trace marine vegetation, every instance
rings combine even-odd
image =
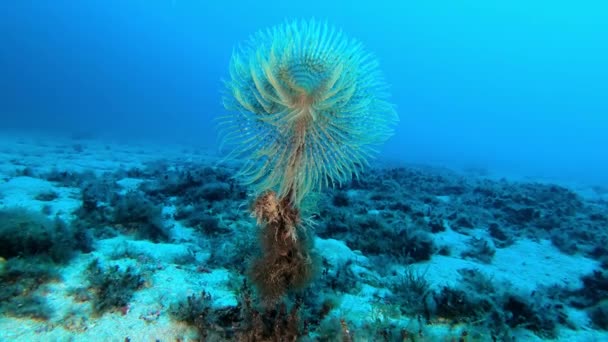
[[[70,260],[77,251],[90,252],[92,247],[90,238],[86,229],[68,224],[58,216],[50,218],[42,213],[21,207],[0,208],[0,256],[4,258],[29,257],[42,257],[57,263],[64,263]]]
[[[97,258],[89,264],[87,277],[89,282],[89,288],[94,294],[92,303],[93,311],[96,315],[102,315],[106,312],[126,308],[135,291],[141,288],[144,283],[142,276],[132,267],[128,267],[123,271],[117,264],[109,267],[103,267]]]
[[[312,251],[304,228],[312,203],[304,201],[324,187],[339,185],[349,181],[354,175],[358,177],[370,158],[376,154],[374,147],[388,139],[398,118],[392,104],[388,102],[387,86],[378,67],[378,61],[360,43],[325,23],[311,20],[289,22],[258,32],[235,51],[230,61],[230,77],[226,82],[226,94],[222,102],[231,113],[219,119],[219,129],[224,143],[232,147],[229,157],[245,160],[237,176],[253,190],[256,197],[252,211],[262,229],[262,256],[254,263],[251,277],[267,302],[274,302],[290,290],[305,285],[312,274]]]

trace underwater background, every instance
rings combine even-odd
[[[608,72],[606,5],[600,1],[480,1],[305,1],[187,1],[183,0],[137,1],[13,1],[0,3],[0,85],[3,128],[91,134],[125,139],[142,137],[214,147],[217,142],[212,118],[223,113],[220,93],[233,49],[257,30],[292,19],[313,18],[325,20],[361,41],[378,58],[401,118],[394,138],[384,146],[383,155],[399,160],[470,167],[493,168],[520,174],[607,181],[608,159],[602,148],[608,145],[608,102],[605,97]]]
[[[25,0],[0,2],[0,341],[608,341],[608,43],[608,5],[600,1],[343,1]],[[338,56],[342,63],[322,65],[313,73],[303,64],[275,73],[265,65],[278,52],[301,48],[292,41],[310,43],[307,56]],[[335,55],[313,47],[324,22],[363,44],[362,51],[334,40]],[[286,97],[273,76],[297,92],[311,85],[345,88],[309,107],[320,95]],[[386,99],[374,65],[363,54],[371,52],[389,89]],[[281,100],[296,109],[260,119],[257,115],[271,113]],[[358,87],[348,88],[352,74]],[[273,33],[253,35],[276,26]]]

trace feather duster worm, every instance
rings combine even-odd
[[[238,175],[255,190],[257,198],[253,203],[252,214],[262,228],[260,238],[261,254],[253,263],[250,276],[267,303],[274,303],[290,290],[303,287],[313,277],[312,244],[301,227],[305,221],[301,216],[302,200],[311,192],[319,191],[322,187],[343,183],[358,175],[370,156],[375,154],[373,147],[383,142],[392,134],[392,127],[397,120],[394,108],[387,100],[386,86],[374,57],[365,51],[359,42],[344,36],[342,32],[316,21],[302,21],[283,24],[257,33],[232,55],[230,66],[230,79],[226,81],[227,91],[223,104],[232,113],[219,119],[224,143],[232,144],[234,148],[230,156],[246,160]]]
[[[346,182],[359,173],[375,153],[374,146],[383,142],[391,135],[397,116],[393,107],[387,100],[387,88],[374,57],[363,49],[362,44],[323,23],[312,20],[286,23],[255,34],[241,47],[234,52],[230,64],[230,79],[226,81],[227,91],[223,104],[232,113],[219,119],[223,142],[234,145],[232,156],[244,158],[246,162],[240,173],[241,178],[254,187],[258,194],[268,190],[276,191],[280,198],[289,197],[293,205],[298,207],[305,195],[326,186]]]

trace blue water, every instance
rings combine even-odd
[[[361,41],[377,55],[389,84],[401,118],[394,137],[384,147],[383,156],[402,161],[437,164],[458,167],[477,167],[528,175],[608,183],[608,117],[606,95],[608,75],[608,5],[599,1],[382,1],[194,1],[176,0],[42,1],[25,0],[0,2],[0,128],[10,130],[33,130],[52,133],[184,142],[213,147],[217,141],[212,119],[225,112],[221,104],[222,78],[227,76],[229,59],[234,47],[257,30],[283,22],[287,18],[323,18]]]

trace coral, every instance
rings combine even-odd
[[[394,108],[387,100],[386,86],[375,59],[363,49],[362,44],[326,24],[312,20],[287,23],[257,33],[233,54],[230,65],[230,79],[226,82],[227,90],[223,105],[233,113],[220,118],[219,128],[225,143],[235,145],[231,155],[247,159],[239,174],[260,193],[269,190],[275,190],[280,198],[288,197],[297,207],[308,192],[319,190],[324,186],[343,183],[351,179],[353,173],[357,175],[367,163],[367,158],[375,154],[373,147],[385,141],[392,133],[392,126],[398,120]]]

